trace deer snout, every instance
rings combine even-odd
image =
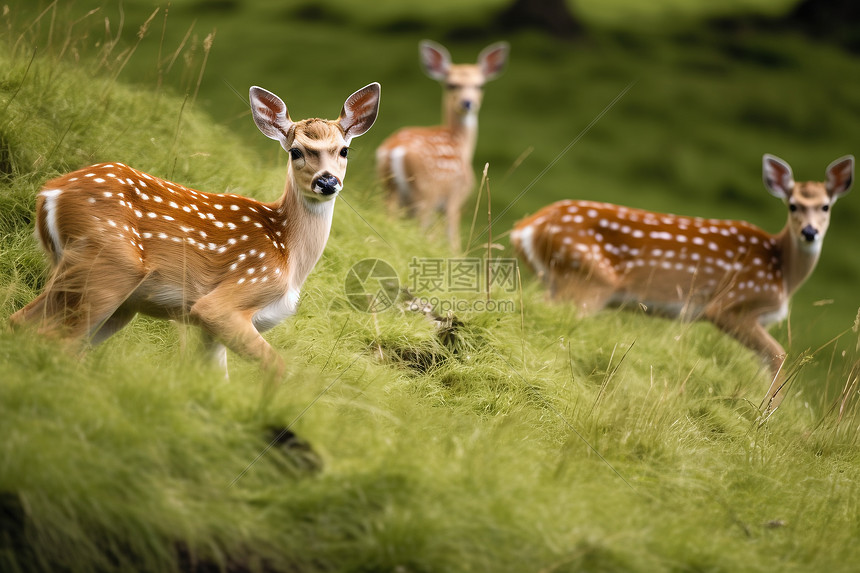
[[[801,231],[802,237],[808,242],[812,242],[817,239],[819,234],[818,230],[811,225],[806,225]]]
[[[326,196],[335,194],[342,189],[342,182],[335,176],[327,172],[322,174],[321,174],[314,179],[312,185],[312,189],[316,192]]]

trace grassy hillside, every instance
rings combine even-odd
[[[504,37],[512,44],[511,61],[504,75],[487,86],[475,167],[490,163],[495,235],[500,235],[526,214],[560,198],[598,199],[674,213],[748,220],[774,233],[786,222],[785,208],[761,185],[761,154],[773,153],[790,162],[798,179],[821,179],[830,160],[855,151],[860,120],[855,103],[858,79],[856,58],[791,33],[763,33],[744,26],[720,27],[706,23],[714,4],[689,0],[660,0],[649,16],[633,11],[630,0],[577,2],[579,15],[590,25],[588,38],[566,43],[530,31]],[[214,3],[177,2],[159,8],[143,0],[87,4],[14,2],[3,19],[18,58],[29,59],[28,39],[39,43],[41,53],[83,59],[87,68],[147,89],[187,94],[186,109],[205,110],[270,165],[280,160],[279,151],[252,129],[242,99],[255,83],[285,96],[295,117],[324,114],[326,109],[339,109],[345,93],[376,80],[383,84],[384,100],[377,125],[362,141],[351,170],[351,182],[372,188],[372,149],[403,124],[431,124],[439,120],[440,88],[419,71],[416,46],[422,37],[434,38],[448,45],[455,60],[471,61],[483,46],[500,38],[500,33],[483,25],[503,1],[433,2],[419,10],[386,2],[370,7],[332,0],[310,4],[235,1]],[[860,216],[860,202],[850,194],[836,206],[820,266],[794,299],[791,321],[774,332],[794,355],[816,347],[849,328],[860,302],[855,289],[860,273],[855,260],[852,221]],[[779,13],[791,6],[788,0],[740,0],[719,5],[733,13]],[[825,387],[827,361],[813,363],[801,381],[812,391]],[[366,203],[362,214],[380,208],[377,203]],[[602,114],[609,104],[627,88],[624,96]],[[61,22],[75,22],[69,30]]]
[[[444,338],[424,316],[398,309],[367,315],[351,308],[343,287],[349,268],[366,257],[384,258],[406,282],[413,257],[450,257],[441,236],[428,239],[405,222],[386,219],[370,164],[374,145],[422,104],[422,120],[434,121],[439,92],[414,70],[414,37],[344,26],[337,42],[351,42],[364,70],[335,53],[319,52],[314,65],[331,71],[325,82],[294,81],[292,77],[228,78],[239,89],[256,82],[282,94],[294,117],[336,115],[346,94],[374,79],[383,81],[383,117],[368,135],[357,140],[327,251],[303,290],[299,314],[266,336],[289,363],[287,378],[274,391],[264,391],[257,366],[231,356],[231,382],[198,364],[196,332],[142,317],[107,343],[80,356],[56,343],[3,330],[0,339],[0,570],[444,571],[850,571],[859,558],[857,347],[850,217],[858,208],[851,194],[838,205],[823,264],[795,304],[793,366],[800,366],[803,348],[825,346],[801,371],[787,402],[765,426],[758,426],[756,407],[767,385],[752,355],[707,325],[677,323],[611,311],[583,321],[566,308],[545,304],[539,287],[527,276],[522,289],[493,295],[516,302],[515,312],[460,312]],[[758,183],[759,146],[791,160],[799,176],[818,177],[829,160],[851,150],[853,59],[797,38],[704,36],[680,50],[666,39],[601,36],[589,44],[561,47],[528,33],[511,41],[525,63],[488,88],[479,156],[491,161],[498,214],[606,103],[635,78],[636,87],[585,139],[493,228],[578,187],[599,196],[655,208],[749,218],[775,230],[783,216]],[[202,87],[230,68],[215,67],[219,30],[197,99],[193,98],[205,54],[186,45],[176,59],[186,80],[145,76],[154,61],[130,34],[112,47],[76,32],[63,44],[69,21],[31,20],[14,10],[5,16],[0,80],[0,318],[4,320],[41,290],[47,267],[31,235],[34,198],[43,180],[97,160],[118,160],[196,188],[273,198],[281,191],[286,156],[259,134],[235,94],[215,105]],[[280,67],[309,65],[286,54],[248,48],[225,42],[252,69],[269,56]],[[319,34],[324,24],[304,22],[292,39],[345,46]],[[533,109],[567,109],[566,122],[541,120]],[[817,87],[796,98],[782,97],[799,78]],[[234,16],[271,14],[265,2],[259,12],[241,3]],[[535,149],[508,177],[504,173],[528,145]],[[455,55],[477,53],[478,40],[455,48]],[[549,88],[542,85],[549,69],[559,70]],[[837,299],[827,307],[812,306],[817,297]],[[457,293],[457,297],[474,303],[479,294]],[[179,46],[165,39],[165,54]]]

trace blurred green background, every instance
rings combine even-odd
[[[489,162],[494,236],[508,230],[517,219],[561,198],[597,199],[673,213],[748,220],[774,233],[785,223],[786,211],[761,185],[761,155],[767,151],[790,162],[798,180],[821,179],[829,161],[856,150],[856,134],[860,132],[860,76],[852,45],[852,8],[845,2],[817,2],[812,13],[795,0],[735,0],[717,3],[700,0],[581,0],[565,4],[577,26],[565,38],[533,25],[504,26],[499,15],[514,3],[509,0],[438,0],[431,2],[321,0],[315,1],[180,0],[169,3],[128,0],[121,2],[62,2],[12,2],[4,19],[30,23],[27,33],[47,38],[47,50],[76,57],[100,54],[117,37],[123,43],[99,64],[122,81],[187,94],[187,104],[200,107],[275,164],[281,151],[259,136],[245,107],[249,85],[260,85],[283,96],[293,117],[335,117],[346,94],[374,80],[383,84],[382,112],[375,127],[355,145],[350,168],[350,185],[374,188],[373,150],[388,135],[400,126],[434,124],[440,120],[441,88],[420,72],[416,45],[424,37],[446,44],[455,61],[473,61],[483,46],[503,38],[512,44],[507,73],[487,86],[475,162],[476,172]],[[820,265],[795,298],[790,323],[775,332],[795,352],[822,344],[852,324],[860,299],[855,287],[860,269],[855,255],[856,231],[851,222],[860,212],[860,199],[851,194],[837,205]],[[352,204],[358,209],[379,210],[382,204],[372,195]],[[53,27],[54,18],[77,22],[71,30]],[[486,226],[486,206],[481,206],[478,231]],[[474,205],[463,216],[465,237]],[[601,116],[606,107],[629,86],[629,90]]]

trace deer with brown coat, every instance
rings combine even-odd
[[[640,305],[656,313],[689,320],[706,319],[759,355],[769,366],[773,379],[764,402],[768,411],[776,408],[784,397],[781,369],[787,353],[765,328],[787,317],[790,297],[810,275],[819,258],[834,202],[851,189],[855,159],[848,155],[828,165],[825,182],[795,182],[789,165],[775,156],[763,156],[763,180],[770,193],[784,201],[789,211],[786,226],[775,236],[745,222],[678,216],[590,201],[559,201],[518,222],[510,237],[517,252],[545,283],[552,299],[572,300],[585,315],[609,306]]]
[[[380,85],[374,82],[347,97],[338,120],[310,119],[293,122],[282,99],[258,86],[249,89],[253,120],[265,136],[278,141],[289,154],[286,185],[280,200],[268,203],[232,194],[217,194],[193,190],[116,162],[90,166],[47,182],[37,198],[36,236],[51,259],[52,273],[42,294],[11,317],[13,326],[34,325],[40,332],[98,344],[126,325],[138,313],[186,322],[201,327],[209,356],[226,370],[226,347],[245,357],[260,360],[269,372],[278,377],[284,370],[283,360],[260,334],[296,312],[300,289],[322,253],[330,233],[335,200],[343,186],[350,140],[365,133],[373,124],[378,112]]]
[[[460,222],[462,207],[475,185],[475,177],[472,163],[478,135],[478,114],[482,101],[484,84],[498,77],[504,71],[510,46],[503,42],[490,45],[481,52],[476,64],[452,64],[450,54],[442,45],[426,40],[420,43],[420,54],[424,70],[428,76],[442,83],[444,88],[443,107],[444,125],[431,127],[408,127],[400,129],[384,141],[376,151],[378,177],[386,187],[389,210],[395,212],[402,209],[417,218],[422,229],[430,227],[437,212],[443,212],[447,221],[447,233],[450,245],[457,251],[460,247]]]

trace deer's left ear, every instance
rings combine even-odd
[[[504,70],[507,62],[509,50],[509,44],[506,42],[498,42],[486,47],[479,55],[478,60],[478,64],[487,82],[499,76]]]
[[[445,81],[451,65],[451,58],[449,53],[445,47],[437,43],[430,40],[422,40],[419,45],[419,50],[421,62],[425,73],[430,77],[438,81]]]
[[[854,163],[854,158],[851,154],[836,160],[829,165],[826,171],[826,187],[832,202],[849,191],[853,183]]]
[[[352,137],[357,137],[365,133],[371,128],[377,117],[379,107],[381,88],[379,83],[374,82],[350,95],[345,102],[338,120],[348,142]]]
[[[779,158],[769,154],[763,155],[763,179],[765,186],[771,194],[783,200],[787,200],[793,191],[795,185],[791,168],[786,162]]]
[[[286,105],[277,95],[257,86],[252,86],[249,93],[251,110],[253,118],[260,131],[269,138],[280,141],[285,150],[289,145],[288,139],[290,129],[292,125]]]

